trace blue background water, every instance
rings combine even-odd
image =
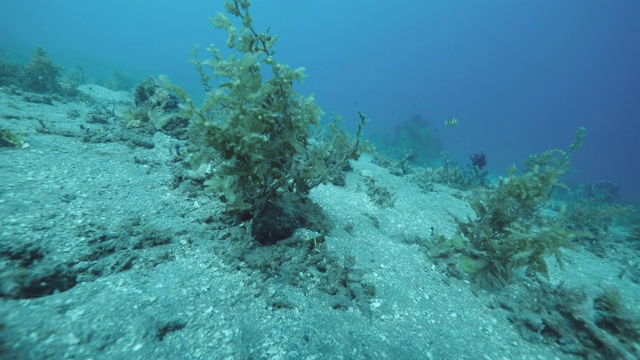
[[[570,144],[579,125],[588,128],[584,147],[574,155],[568,181],[587,182],[608,179],[621,185],[624,200],[640,203],[640,55],[640,0],[523,0],[519,1],[329,0],[255,0],[252,9],[257,30],[271,27],[271,32],[279,35],[276,57],[294,67],[305,66],[310,76],[300,91],[316,93],[318,102],[327,113],[338,112],[354,125],[358,108],[372,118],[368,131],[385,131],[417,114],[430,121],[453,158],[467,164],[469,154],[482,150],[488,156],[490,172],[503,173],[509,165],[524,160],[529,154]],[[188,61],[192,44],[225,44],[226,35],[212,28],[208,19],[223,8],[223,1],[116,0],[106,1],[78,0],[4,0],[0,5],[0,54],[13,61],[27,61],[34,47],[41,44],[55,62],[69,68],[80,64],[89,76],[108,76],[114,68],[130,73],[138,80],[163,73],[198,97],[202,95],[197,76]],[[457,127],[446,127],[443,122],[453,115],[460,119]]]

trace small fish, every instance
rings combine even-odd
[[[456,126],[458,122],[457,118],[453,117],[451,117],[451,118],[445,121],[445,125],[448,126]]]

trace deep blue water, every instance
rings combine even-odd
[[[310,76],[300,91],[314,94],[326,113],[342,113],[348,123],[355,124],[359,108],[372,119],[367,132],[385,131],[417,114],[430,121],[454,159],[466,164],[469,155],[481,150],[488,156],[490,172],[503,173],[509,165],[524,160],[529,154],[570,144],[579,125],[588,128],[584,147],[574,154],[571,173],[566,180],[586,183],[606,179],[619,183],[624,200],[640,203],[640,68],[640,0],[503,0],[499,1],[351,0],[255,0],[252,9],[256,27],[279,35],[276,58],[294,67],[305,66]],[[202,96],[197,75],[188,61],[192,44],[201,44],[202,48],[213,42],[224,46],[226,35],[210,26],[209,17],[223,10],[223,1],[116,0],[106,1],[76,0],[3,0],[0,5],[0,55],[14,61],[27,61],[34,47],[41,44],[55,62],[67,67],[81,65],[88,75],[107,76],[114,69],[124,70],[139,80],[152,75],[165,74],[197,96]],[[443,122],[454,115],[459,119],[458,127],[446,127]]]

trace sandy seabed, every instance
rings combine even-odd
[[[578,359],[584,356],[561,352],[562,341],[551,341],[540,325],[540,338],[525,338],[514,322],[514,309],[505,304],[540,295],[523,279],[500,290],[473,292],[469,278],[450,276],[448,265],[428,257],[420,241],[429,237],[432,230],[449,237],[457,231],[451,215],[464,218],[473,214],[462,192],[436,183],[427,193],[406,178],[395,176],[373,162],[369,154],[354,162],[344,187],[323,184],[312,191],[310,198],[322,207],[333,228],[318,245],[301,236],[270,247],[255,245],[244,226],[227,222],[222,214],[225,206],[213,195],[204,193],[192,176],[192,169],[168,150],[179,140],[163,133],[126,128],[122,111],[134,104],[130,94],[84,84],[77,100],[36,95],[9,88],[0,89],[0,125],[22,136],[24,148],[0,148],[0,319],[3,324],[1,357],[24,359]],[[588,297],[601,291],[601,284],[617,285],[629,310],[640,310],[640,286],[625,274],[639,256],[636,248],[620,246],[601,258],[585,250],[566,251],[563,270],[550,258],[550,285],[582,289]],[[392,206],[380,207],[363,190],[364,179],[370,177],[396,196]]]

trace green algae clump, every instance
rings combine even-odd
[[[590,237],[589,232],[566,229],[563,208],[557,215],[550,217],[542,214],[541,209],[548,201],[554,188],[562,185],[559,181],[568,168],[570,154],[580,147],[586,130],[581,127],[576,133],[576,139],[567,150],[555,149],[531,156],[525,163],[528,168],[519,176],[513,166],[508,177],[501,179],[497,188],[480,190],[469,202],[475,214],[475,219],[456,219],[459,232],[468,241],[460,261],[459,266],[473,277],[477,286],[494,285],[502,286],[512,279],[515,271],[525,268],[525,275],[532,276],[538,274],[548,277],[545,256],[553,255],[562,266],[561,248],[574,248],[572,240],[577,237]]]
[[[310,218],[319,211],[309,208],[308,192],[314,187],[331,180],[350,160],[358,157],[362,148],[359,138],[362,127],[366,120],[363,116],[355,139],[349,141],[347,146],[333,146],[332,141],[344,143],[344,137],[338,134],[327,140],[313,135],[322,133],[320,121],[324,113],[314,101],[314,95],[304,96],[294,89],[294,84],[304,82],[305,68],[294,69],[276,60],[274,48],[277,36],[255,30],[248,0],[227,0],[224,7],[234,20],[221,13],[212,19],[212,25],[227,32],[226,45],[231,53],[226,58],[214,44],[207,49],[212,58],[201,60],[197,57],[197,46],[193,51],[193,61],[206,93],[206,99],[198,108],[184,90],[165,79],[166,86],[182,99],[183,116],[190,119],[190,139],[197,148],[189,154],[194,164],[212,164],[213,175],[204,182],[208,189],[222,194],[230,212],[238,214],[240,218],[253,218],[252,233],[261,243],[272,243],[290,236],[296,228],[309,226]]]

